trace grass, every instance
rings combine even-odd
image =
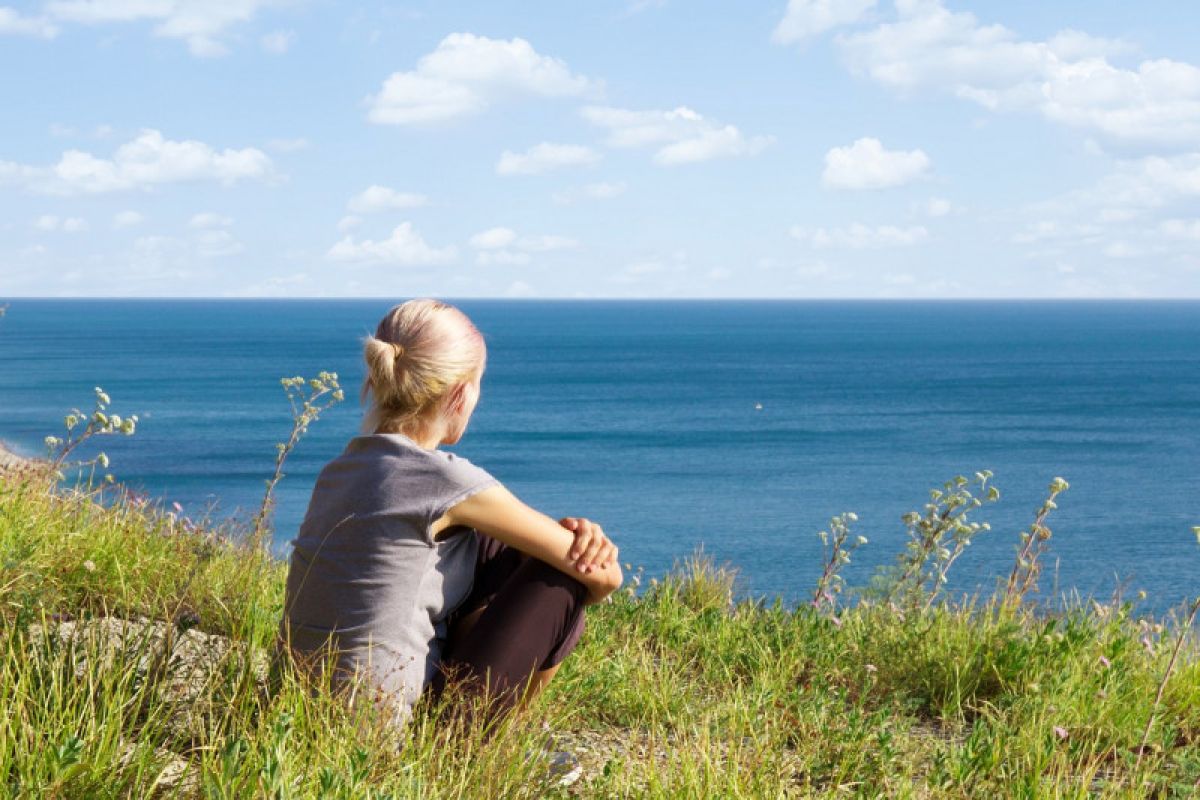
[[[457,729],[434,709],[421,708],[404,732],[303,682],[286,663],[271,662],[272,644],[282,603],[285,568],[229,531],[195,528],[142,503],[39,488],[36,483],[11,481],[0,487],[0,780],[12,796],[85,797],[632,797],[1122,797],[1190,797],[1200,791],[1200,653],[1189,638],[1168,672],[1181,621],[1138,619],[1132,604],[1084,604],[1053,616],[1030,605],[987,600],[941,602],[908,614],[884,603],[859,602],[835,616],[821,609],[732,599],[732,575],[700,554],[684,561],[667,577],[589,610],[588,633],[546,693],[525,715],[508,719],[486,741],[479,730]],[[535,753],[544,739],[543,721],[585,761],[585,777],[569,789],[548,785]],[[1149,739],[1140,747],[1156,695],[1169,671]],[[158,625],[124,625],[111,619],[158,621]]]

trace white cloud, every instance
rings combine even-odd
[[[876,6],[876,0],[789,0],[784,16],[777,25],[772,34],[772,40],[777,43],[784,44],[799,42],[839,26],[852,24],[860,20]]]
[[[193,55],[207,57],[224,55],[228,50],[221,39],[232,26],[251,21],[263,7],[283,4],[285,0],[156,0],[55,0],[45,5],[47,14],[56,21],[91,25],[143,21],[156,23],[153,32],[156,36],[184,41]]]
[[[125,210],[114,215],[113,224],[113,228],[124,228],[136,226],[140,224],[144,221],[144,217],[141,213],[131,210]]]
[[[364,239],[359,241],[348,235],[330,248],[326,256],[335,261],[390,264],[405,266],[435,265],[453,261],[458,253],[454,246],[435,248],[426,243],[410,222],[404,222],[394,228],[389,238],[377,241]]]
[[[928,238],[928,230],[922,226],[902,227],[887,225],[872,227],[857,222],[844,227],[807,229],[796,225],[788,231],[794,238],[807,243],[816,248],[845,248],[856,249],[901,247],[919,244]]]
[[[925,212],[928,216],[936,218],[943,217],[951,213],[954,209],[953,204],[948,200],[938,197],[930,197],[925,206]]]
[[[207,229],[196,235],[195,244],[197,254],[205,258],[216,258],[234,255],[243,251],[245,246],[228,231],[221,229]]]
[[[1085,129],[1123,146],[1192,146],[1200,137],[1200,68],[1188,63],[1163,59],[1143,61],[1135,70],[1112,65],[1106,57],[1129,49],[1125,43],[1098,38],[1076,31],[1064,31],[1046,41],[1025,40],[1003,25],[982,25],[972,13],[947,11],[938,0],[897,0],[898,21],[839,38],[839,43],[852,69],[890,87],[904,91],[931,89],[947,91],[996,111],[1034,110],[1054,121]]]
[[[557,205],[570,205],[585,199],[608,200],[619,196],[627,190],[627,185],[623,182],[596,182],[554,193],[551,198]]]
[[[822,183],[829,187],[851,189],[877,189],[904,185],[924,175],[931,165],[930,159],[922,150],[902,151],[886,151],[879,140],[871,137],[857,139],[851,146],[831,148],[825,155],[825,168],[822,175]]]
[[[1172,238],[1193,240],[1200,241],[1200,219],[1187,220],[1177,219],[1170,219],[1162,222],[1159,228],[1162,233],[1167,236]]]
[[[598,126],[608,129],[607,146],[618,148],[657,147],[654,159],[659,165],[673,165],[710,160],[714,158],[755,155],[775,140],[770,136],[745,137],[734,125],[724,125],[708,119],[689,108],[681,106],[669,111],[635,111],[610,107],[588,106],[580,111],[586,120]]]
[[[89,228],[88,223],[84,219],[76,217],[59,218],[55,215],[40,215],[33,223],[33,227],[40,231],[73,233],[85,231]]]
[[[569,237],[552,235],[519,236],[516,231],[506,227],[498,226],[479,232],[470,238],[468,244],[477,251],[476,261],[480,264],[526,264],[531,260],[531,253],[572,249],[578,246],[578,241]]]
[[[58,28],[45,17],[32,17],[24,16],[17,10],[7,7],[0,7],[0,35],[22,35],[38,37],[46,39],[54,38],[58,33]]]
[[[428,205],[428,198],[424,195],[415,193],[399,192],[394,189],[379,185],[372,185],[351,199],[348,204],[349,210],[357,214],[366,214],[398,209],[409,209]]]
[[[477,249],[497,249],[507,247],[515,242],[517,238],[516,232],[506,227],[495,227],[476,234],[471,237],[469,241],[470,246]]]
[[[340,219],[337,225],[338,231],[344,233],[349,231],[359,226],[362,222],[362,218],[355,215],[346,215]]]
[[[511,283],[504,292],[504,297],[515,298],[521,298],[534,297],[537,293],[533,286],[523,281],[518,280]]]
[[[233,219],[227,216],[220,215],[212,212],[201,212],[192,216],[188,224],[190,228],[205,229],[211,229],[228,227],[233,224]]]
[[[596,85],[584,76],[572,74],[563,60],[538,54],[525,39],[498,40],[467,33],[452,33],[444,38],[434,51],[421,57],[413,71],[392,73],[385,81],[379,93],[370,98],[369,120],[381,124],[406,125],[438,122],[481,112],[500,99],[523,95],[550,97],[575,96],[591,90]]]
[[[260,39],[260,47],[266,52],[271,54],[280,55],[285,54],[289,49],[296,37],[295,31],[289,30],[277,30],[264,35]]]
[[[73,149],[65,151],[56,165],[39,167],[0,161],[0,182],[16,182],[36,192],[65,195],[101,193],[150,187],[159,184],[175,182],[209,180],[228,185],[241,180],[267,177],[271,171],[271,160],[261,151],[254,148],[216,150],[204,143],[192,140],[177,141],[165,139],[159,131],[148,129],[118,148],[110,159],[100,158],[86,152]]]
[[[593,165],[601,159],[601,155],[590,147],[579,145],[556,144],[547,142],[543,142],[530,148],[523,153],[504,151],[496,165],[496,172],[500,175],[522,175],[541,174],[552,170],[568,167]]]

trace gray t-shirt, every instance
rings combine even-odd
[[[465,525],[445,530],[435,542],[429,526],[455,504],[499,481],[466,459],[441,450],[426,450],[403,434],[376,434],[354,437],[339,456],[322,468],[292,550],[280,633],[298,653],[315,653],[329,641],[337,651],[335,679],[341,682],[359,675],[375,690],[375,701],[391,700],[403,720],[437,669],[447,633],[446,618],[470,594],[478,548],[477,539]]]

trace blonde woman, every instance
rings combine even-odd
[[[497,712],[505,711],[547,684],[578,640],[584,628],[584,606],[602,600],[622,584],[617,549],[598,525],[584,518],[553,519],[524,504],[481,467],[440,448],[460,442],[480,396],[487,351],[481,334],[459,308],[431,299],[415,299],[391,309],[363,344],[367,373],[362,392],[366,408],[362,430],[319,475],[292,550],[280,636],[297,656],[334,650],[335,685],[364,677],[377,702],[387,702],[404,720],[423,691],[440,696],[450,675],[483,692]]]

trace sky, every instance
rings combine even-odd
[[[0,7],[0,299],[32,296],[205,297],[877,298],[1200,297],[1200,3],[1110,0],[979,2],[886,0],[637,0],[366,3],[326,0],[47,0]]]

